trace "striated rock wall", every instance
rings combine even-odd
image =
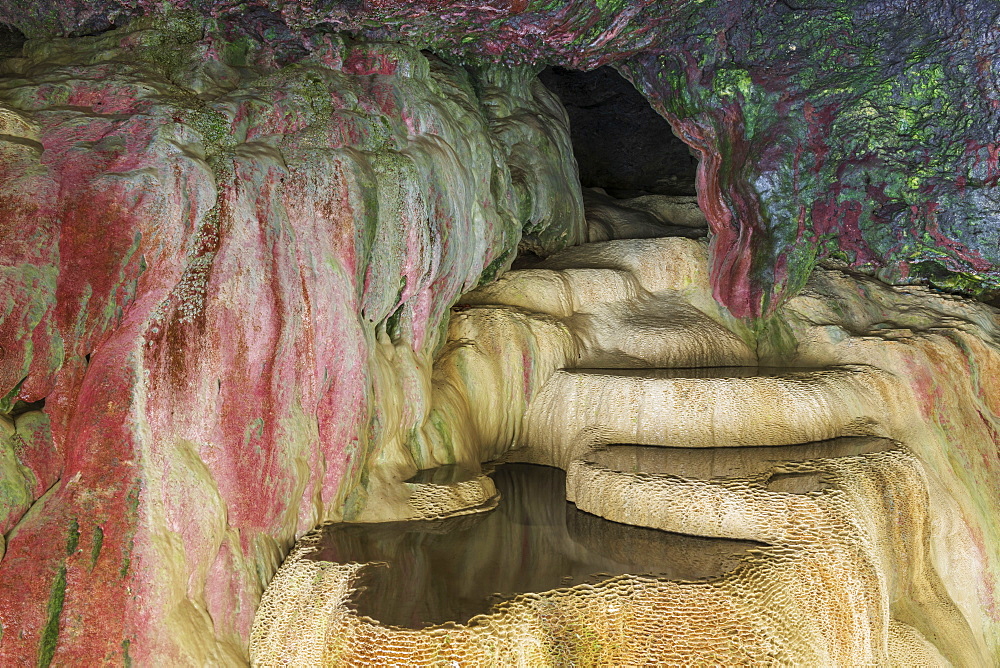
[[[348,30],[379,39],[397,39],[475,62],[560,65],[581,70],[613,63],[701,157],[698,180],[700,201],[713,231],[713,286],[716,297],[741,317],[771,313],[802,287],[819,259],[832,258],[893,283],[929,281],[946,289],[995,298],[1000,287],[998,132],[1000,128],[1000,57],[994,37],[1000,25],[1000,8],[990,0],[932,0],[921,4],[886,0],[777,1],[721,0],[662,2],[655,0],[575,1],[555,4],[536,0],[377,2],[258,0],[236,4],[214,0],[129,1],[42,0],[26,10],[18,3],[0,3],[0,21],[31,35],[88,34],[142,13],[192,9],[270,41],[279,60],[299,58],[315,30]]]
[[[887,405],[887,433],[905,444],[928,470],[934,567],[985,650],[996,656],[996,498],[995,313],[925,291],[891,292],[855,277],[811,270],[824,256],[898,283],[927,277],[945,287],[985,293],[997,286],[997,7],[991,2],[849,0],[791,5],[777,2],[507,2],[249,3],[44,0],[30,6],[0,1],[0,50],[14,54],[15,27],[34,40],[0,64],[0,301],[0,519],[6,553],[0,563],[0,657],[4,662],[135,661],[165,663],[240,661],[259,593],[296,534],[325,518],[378,519],[420,513],[413,488],[398,484],[417,468],[496,456],[524,437],[523,415],[554,371],[563,366],[714,365],[728,361],[871,366],[900,379]],[[651,265],[590,250],[521,285],[512,280],[479,296],[510,308],[455,318],[446,343],[447,310],[458,295],[499,275],[519,245],[542,255],[586,237],[563,113],[532,77],[538,62],[586,69],[614,62],[700,155],[699,201],[712,231],[710,270],[669,253]],[[94,34],[147,13],[125,29],[68,40],[52,36]],[[735,321],[770,313],[770,322]]]
[[[0,83],[0,314],[0,427],[0,522],[7,542],[0,568],[0,663],[123,663],[173,665],[241,662],[259,594],[296,536],[324,519],[362,516],[379,497],[380,481],[410,475],[417,467],[400,436],[419,428],[427,414],[430,365],[455,298],[510,266],[524,227],[530,247],[544,253],[585,238],[583,211],[563,110],[525,68],[467,70],[398,44],[317,37],[306,43],[295,64],[283,66],[280,45],[227,37],[199,19],[144,20],[96,37],[28,41],[22,56],[3,61]]]
[[[1000,59],[994,35],[1000,26],[1000,8],[987,0],[935,0],[918,4],[883,0],[842,0],[794,3],[751,0],[680,2],[579,0],[554,6],[541,2],[493,2],[488,9],[457,0],[442,13],[440,3],[387,2],[355,9],[348,2],[280,3],[283,18],[301,29],[321,21],[378,34],[390,33],[441,51],[506,63],[545,62],[584,70],[611,63],[637,87],[700,157],[697,181],[700,204],[713,230],[712,273],[714,295],[738,316],[769,314],[800,289],[821,258],[832,258],[893,283],[929,281],[947,289],[995,296],[1000,279],[997,137],[1000,126]]]

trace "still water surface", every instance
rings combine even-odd
[[[761,545],[754,542],[686,536],[611,522],[581,511],[565,500],[565,472],[554,468],[522,464],[509,464],[498,467],[492,476],[502,497],[497,508],[489,512],[444,520],[366,524],[335,524],[327,527],[319,550],[311,558],[339,562],[376,562],[364,569],[359,588],[348,603],[353,609],[384,624],[415,629],[451,621],[462,623],[479,614],[488,613],[495,602],[526,592],[537,592],[602,580],[620,574],[651,574],[679,580],[700,580],[719,576],[735,567],[746,551]]]

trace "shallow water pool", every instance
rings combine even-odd
[[[357,612],[388,625],[415,629],[447,622],[464,623],[476,615],[488,613],[493,604],[524,592],[540,592],[626,574],[651,574],[677,580],[702,580],[719,576],[736,567],[746,551],[761,545],[756,542],[693,537],[615,523],[581,511],[565,500],[565,472],[554,468],[523,464],[508,464],[498,467],[492,475],[502,498],[497,508],[489,512],[444,520],[364,524],[335,524],[325,527],[323,540],[313,559],[340,562],[369,562],[348,605]]]

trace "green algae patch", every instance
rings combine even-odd
[[[70,521],[70,529],[67,542],[67,555],[70,556],[76,551],[79,543],[80,534],[78,521],[75,518]]]
[[[514,258],[515,253],[512,248],[497,257],[485,267],[479,279],[477,287],[485,285],[493,282],[508,269]]]
[[[250,38],[243,36],[225,45],[222,50],[222,62],[233,67],[246,67],[249,63],[249,56],[255,45]]]
[[[48,668],[52,662],[57,644],[59,629],[59,624],[65,597],[67,568],[63,565],[60,569],[53,584],[48,605],[47,623],[43,631],[40,646],[38,665],[42,668]]]
[[[941,262],[933,260],[927,260],[910,264],[910,277],[926,282],[935,289],[950,293],[973,297],[984,301],[993,302],[1000,294],[996,277],[982,276],[970,272],[954,271]]]
[[[60,620],[64,604],[67,581],[67,568],[64,563],[60,568],[52,585],[47,611],[47,621],[43,630],[40,644],[38,665],[42,668],[46,668],[51,664],[58,641]],[[79,544],[80,533],[78,521],[74,518],[70,521],[66,547],[67,555],[72,555],[76,550]]]
[[[20,380],[9,392],[0,399],[0,413],[9,413],[18,399],[18,395],[23,384],[28,377],[25,377]]]
[[[404,307],[400,306],[390,315],[388,317],[385,322],[385,331],[392,341],[398,341],[403,333],[402,324],[402,318],[404,314]]]
[[[93,569],[96,563],[103,545],[104,532],[100,525],[94,528],[92,537],[91,550],[91,569]]]
[[[37,481],[35,476],[31,470],[22,465],[18,455],[26,448],[23,436],[19,432],[7,437],[0,435],[0,530],[7,531],[30,506],[35,499],[33,492]]]
[[[757,344],[756,352],[760,363],[768,362],[780,365],[795,357],[798,347],[797,338],[785,319],[778,314],[774,316],[758,319],[749,324],[754,331]]]
[[[190,113],[186,120],[187,124],[201,135],[205,143],[206,149],[209,153],[226,148],[230,148],[236,145],[236,141],[233,136],[231,123],[223,114],[207,107],[203,107]]]
[[[126,668],[131,668],[133,663],[130,654],[130,650],[131,640],[128,638],[124,638],[121,643],[123,655],[123,665]]]

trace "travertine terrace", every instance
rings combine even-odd
[[[464,296],[444,352],[435,364],[433,412],[451,436],[449,452],[467,465],[498,458],[557,466],[567,470],[567,497],[581,509],[623,523],[700,536],[746,539],[763,542],[736,570],[701,583],[624,576],[589,586],[523,595],[466,624],[417,631],[387,627],[356,615],[346,605],[359,564],[321,564],[308,559],[311,538],[304,540],[275,577],[256,623],[251,650],[260,665],[322,661],[327,665],[433,665],[455,661],[465,665],[633,665],[639,663],[747,665],[987,665],[993,623],[968,583],[992,578],[967,518],[974,505],[969,470],[942,467],[938,452],[966,448],[977,440],[975,421],[962,431],[944,429],[922,402],[913,367],[938,384],[942,401],[971,402],[970,390],[988,395],[990,376],[941,376],[940,361],[970,336],[980,345],[977,365],[998,363],[992,310],[969,301],[892,289],[834,270],[821,270],[768,332],[749,332],[717,308],[709,297],[704,243],[682,238],[604,241],[560,252],[534,268],[510,271],[496,283]],[[444,463],[443,453],[428,445],[425,462]],[[909,306],[918,298],[924,308],[916,317]],[[833,315],[845,307],[852,321]]]

